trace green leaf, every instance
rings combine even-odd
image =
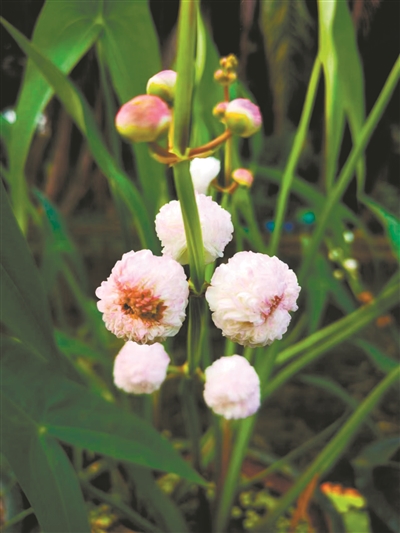
[[[4,339],[3,346],[3,392],[19,409],[30,425],[34,425],[41,434],[54,437],[70,444],[123,461],[127,461],[150,468],[174,473],[194,483],[205,484],[204,480],[186,463],[172,447],[170,443],[145,422],[134,415],[126,412],[66,378],[55,368],[42,361],[19,342],[14,340]]]
[[[8,155],[11,136],[12,132],[13,124],[8,121],[5,117],[3,113],[1,113],[0,116],[0,132],[1,140],[3,141],[6,148]]]
[[[331,394],[335,396],[354,411],[359,405],[359,402],[355,399],[341,386],[333,380],[329,378],[312,375],[305,374],[299,376],[300,381],[307,384],[318,387]],[[368,416],[365,421],[368,426],[375,435],[379,435],[380,434],[375,425]]]
[[[161,70],[161,64],[157,38],[149,7],[147,2],[118,2],[110,0],[105,0],[103,14],[104,29],[99,38],[103,50],[108,70],[120,103],[124,103],[136,96],[145,93],[148,79]],[[152,219],[158,210],[167,200],[167,185],[164,167],[152,158],[145,143],[135,143],[133,145],[138,175],[147,207]]]
[[[351,133],[354,143],[359,139],[362,127],[365,119],[364,82],[360,56],[358,51],[354,27],[347,3],[340,0],[334,0],[330,2],[318,0],[319,18],[319,55],[323,66],[325,77],[325,149],[327,154],[325,166],[328,191],[333,184],[344,128],[344,117],[348,119]],[[360,160],[357,167],[358,191],[362,193],[365,173],[364,161]]]
[[[371,343],[363,339],[356,339],[352,341],[352,342],[366,353],[379,370],[385,373],[389,372],[398,366],[398,362],[381,352],[381,350]]]
[[[14,38],[23,51],[28,54],[53,88],[56,94],[87,140],[93,156],[100,169],[108,179],[111,191],[119,195],[126,204],[135,222],[143,247],[157,249],[159,245],[153,225],[148,216],[140,194],[127,175],[118,166],[108,151],[99,131],[92,111],[81,93],[59,69],[40,52],[36,46],[32,44],[19,32],[3,19],[0,20]]]
[[[90,346],[85,342],[70,336],[59,330],[54,330],[55,338],[58,348],[69,357],[80,356],[92,361],[100,361],[104,364],[111,370],[112,366],[112,360],[106,351],[96,349]]]
[[[154,518],[157,524],[163,525],[163,531],[173,533],[188,533],[188,528],[180,509],[160,488],[149,470],[138,466],[131,466],[129,470],[134,480],[137,497]]]
[[[382,224],[386,230],[393,252],[396,258],[400,259],[400,222],[399,218],[390,213],[386,209],[376,202],[363,195],[361,201],[375,214],[378,219]]]
[[[1,321],[11,331],[47,359],[59,362],[58,352],[53,338],[52,327],[52,322],[41,279],[25,240],[18,226],[10,206],[3,183],[0,187],[1,204],[0,213],[1,220],[0,229],[0,238],[2,245],[0,246],[1,290],[3,310]]]
[[[32,41],[43,54],[64,73],[68,73],[93,44],[101,29],[101,22],[98,17],[102,4],[100,0],[85,2],[78,0],[70,0],[66,2],[60,2],[56,0],[47,0],[39,16],[34,32]],[[32,61],[28,61],[21,91],[16,108],[17,120],[13,127],[9,153],[12,188],[12,201],[19,225],[24,229],[26,228],[28,195],[24,174],[24,170],[29,148],[39,116],[52,95],[52,89]]]
[[[399,531],[400,525],[400,521],[397,511],[387,500],[381,490],[377,488],[374,482],[373,469],[378,466],[387,464],[392,456],[396,453],[400,446],[400,442],[398,436],[376,441],[365,447],[357,457],[352,462],[355,474],[356,487],[364,494],[368,501],[369,505],[385,524],[394,532]]]
[[[2,409],[2,449],[30,503],[33,507],[43,533],[88,532],[89,528],[84,502],[77,478],[70,463],[61,447],[54,438],[48,436],[43,428],[28,416],[20,401],[14,397],[21,391],[19,386],[10,397],[5,390],[1,392]]]
[[[221,123],[212,115],[212,111],[215,105],[223,100],[224,96],[222,86],[214,82],[214,71],[219,67],[219,55],[213,42],[209,32],[205,26],[199,9],[197,20],[197,25],[198,33],[197,37],[196,66],[195,87],[193,99],[193,128],[191,141],[196,145],[204,144],[222,133],[224,129]]]
[[[66,260],[70,262],[73,268],[76,273],[82,287],[87,288],[87,282],[85,268],[82,258],[70,237],[61,213],[57,209],[43,193],[35,188],[35,196],[39,201],[42,208],[44,227],[44,234],[45,240],[43,253],[41,259],[41,265],[40,269],[43,281],[49,291],[52,287],[61,266]]]
[[[247,226],[246,238],[257,252],[266,253],[266,246],[262,235],[258,226],[258,223],[256,219],[252,202],[249,192],[249,190],[243,187],[239,187],[235,192],[232,199],[234,209],[238,211],[242,216]],[[235,215],[235,220],[238,220]]]
[[[319,192],[318,192],[316,188],[297,176],[295,176],[292,183],[292,193],[304,200],[316,210],[322,206],[325,200],[325,196]],[[257,166],[255,169],[255,176],[272,182],[278,185],[281,185],[283,174],[282,170],[273,167],[261,166]],[[361,222],[345,204],[339,203],[334,207],[332,214],[332,218],[336,217],[343,220],[347,220],[355,224]]]

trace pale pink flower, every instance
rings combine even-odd
[[[296,301],[300,291],[296,275],[286,264],[275,257],[249,251],[236,253],[227,264],[220,265],[215,271],[205,295],[212,312],[212,318],[216,326],[222,330],[223,335],[235,342],[245,346],[255,347],[269,345],[276,339],[281,339],[287,329],[291,319],[289,312],[297,310]]]
[[[190,166],[190,173],[192,178],[193,184],[195,191],[202,194],[206,194],[209,186],[212,180],[217,177],[220,171],[221,165],[220,161],[213,157],[208,157],[206,158],[195,158],[191,161]]]
[[[151,345],[140,345],[129,340],[122,348],[116,357],[114,364],[114,369],[113,373],[115,385],[121,389],[128,393],[141,394],[150,394],[156,390],[158,390],[165,379],[170,359],[163,346],[158,343]]]
[[[121,260],[116,263],[108,279],[97,288],[96,294],[100,301],[96,303],[99,311],[103,313],[103,320],[107,328],[118,337],[134,341],[141,344],[150,344],[175,335],[179,330],[185,318],[185,309],[187,305],[189,292],[188,283],[182,266],[168,256],[159,257],[153,255],[150,250],[143,250],[136,252],[132,251],[123,255]]]
[[[199,215],[202,233],[204,250],[204,260],[205,264],[211,263],[218,257],[222,257],[225,246],[232,239],[233,227],[231,220],[231,215],[208,196],[201,194],[196,194],[196,199]],[[179,201],[174,200],[163,206],[155,218],[156,232],[163,246],[163,254],[171,257],[183,265],[189,262],[187,246],[183,220],[181,209]]]
[[[217,414],[221,415],[227,419],[234,419],[245,418],[254,414],[260,406],[260,380],[255,370],[244,357],[237,355],[227,356],[217,360],[209,367],[205,371],[205,380],[204,398],[207,405]]]

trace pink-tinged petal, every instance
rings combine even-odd
[[[202,233],[204,250],[204,260],[205,264],[209,264],[219,257],[223,257],[223,252],[228,242],[232,239],[233,227],[231,220],[231,215],[208,196],[201,194],[196,194],[196,200],[199,214]],[[157,215],[155,222],[157,234],[163,246],[163,254],[171,257],[182,264],[188,264],[188,255],[186,239],[182,214],[179,201],[174,200],[163,206]]]
[[[115,385],[121,389],[128,393],[141,394],[149,394],[159,389],[162,383],[165,379],[170,359],[163,346],[158,343],[151,345],[141,345],[131,341],[127,341],[118,354],[114,362],[114,369],[113,373]]]
[[[123,255],[122,259],[116,263],[109,277],[96,291],[97,297],[101,299],[97,304],[98,308],[103,314],[103,320],[107,328],[117,336],[126,340],[131,340],[141,344],[149,344],[163,340],[167,337],[176,335],[185,319],[185,309],[188,302],[189,290],[188,283],[182,266],[168,256],[161,257],[155,256],[148,250],[142,250],[137,252],[132,251]]]
[[[281,339],[287,329],[291,319],[289,312],[297,310],[296,301],[300,291],[296,275],[287,265],[276,257],[270,257],[265,254],[249,252],[239,252],[230,259],[227,264],[220,265],[215,271],[205,295],[212,312],[212,318],[216,326],[221,329],[224,336],[242,345],[253,347],[269,345],[276,339]]]

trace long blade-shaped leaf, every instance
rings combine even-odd
[[[97,16],[102,4],[101,0],[93,0],[89,2],[83,2],[79,0],[70,0],[66,2],[60,2],[56,0],[47,0],[38,19],[33,36],[33,41],[40,51],[64,73],[68,73],[93,44],[101,29],[101,25]],[[32,61],[28,61],[21,92],[16,107],[17,120],[12,129],[12,137],[9,149],[10,167],[13,207],[22,230],[26,228],[27,214],[27,189],[24,174],[24,170],[29,148],[36,126],[39,115],[49,100],[52,94],[52,89]]]
[[[117,2],[108,0],[104,4],[103,14],[104,24],[104,30],[100,36],[100,41],[103,48],[108,69],[119,100],[121,104],[139,94],[145,93],[147,81],[152,76],[161,70],[161,64],[156,33],[147,2]],[[146,144],[136,142],[133,147],[139,179],[149,212],[153,217],[159,208],[166,201],[166,181],[163,166],[150,157]]]
[[[1,274],[0,278],[3,310],[1,320],[14,334],[29,344],[47,359],[59,361],[57,349],[53,338],[51,317],[40,277],[33,259],[16,221],[7,198],[7,194],[1,182],[0,187],[0,238],[1,242],[0,251],[0,264]]]
[[[354,28],[347,3],[339,0],[334,0],[327,2],[320,0],[318,4],[319,11],[320,41],[319,55],[324,68],[326,93],[325,104],[326,135],[325,139],[326,159],[326,176],[328,190],[332,187],[344,128],[344,117],[347,116],[351,132],[354,142],[359,139],[365,118],[363,75]],[[362,192],[364,176],[364,163],[361,159],[357,168],[359,192]]]
[[[150,222],[141,197],[135,186],[131,183],[128,177],[118,166],[108,151],[98,129],[92,111],[81,93],[59,69],[39,51],[37,47],[31,43],[17,30],[5,20],[0,20],[14,38],[23,51],[32,59],[51,85],[64,106],[86,138],[94,158],[100,169],[108,179],[111,189],[117,192],[126,203],[135,221],[143,247],[155,248],[159,247],[153,226]]]

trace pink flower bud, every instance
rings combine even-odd
[[[228,106],[228,102],[219,102],[213,109],[213,116],[214,116],[221,121],[224,121],[225,114],[227,106]]]
[[[169,104],[172,105],[174,100],[175,92],[175,88],[177,76],[176,72],[172,70],[165,70],[158,73],[149,79],[147,84],[146,91],[148,95],[157,96],[162,99]]]
[[[206,383],[205,381],[204,397],[206,404],[217,414],[221,415],[227,419],[236,419],[245,418],[254,414],[260,406],[260,380],[255,370],[244,357],[237,355],[231,355],[233,356],[223,357],[214,362],[210,367],[206,368],[205,373]]]
[[[215,325],[222,330],[223,335],[235,342],[245,346],[259,347],[271,344],[276,339],[281,339],[282,335],[286,332],[291,319],[289,311],[294,311],[298,308],[296,303],[300,290],[295,273],[283,262],[276,257],[271,257],[265,254],[244,251],[236,254],[226,264],[222,264],[216,268],[205,296],[212,312],[212,319]]]
[[[249,137],[255,133],[261,128],[262,120],[261,114],[259,108],[248,99],[239,98],[229,102],[225,112],[225,121],[229,129],[233,133],[242,137]]]
[[[170,359],[163,346],[158,343],[151,345],[140,345],[129,340],[122,348],[115,359],[113,373],[115,385],[121,389],[128,393],[141,394],[150,394],[156,390],[158,390],[165,379]]]
[[[168,131],[172,119],[172,115],[168,106],[161,98],[151,95],[139,95],[128,102],[121,107],[116,116],[115,123],[117,131],[123,136],[134,142],[153,142]]]
[[[252,184],[254,180],[254,176],[253,176],[252,172],[247,169],[241,168],[234,170],[232,174],[232,179],[240,185],[247,187],[251,187]]]

